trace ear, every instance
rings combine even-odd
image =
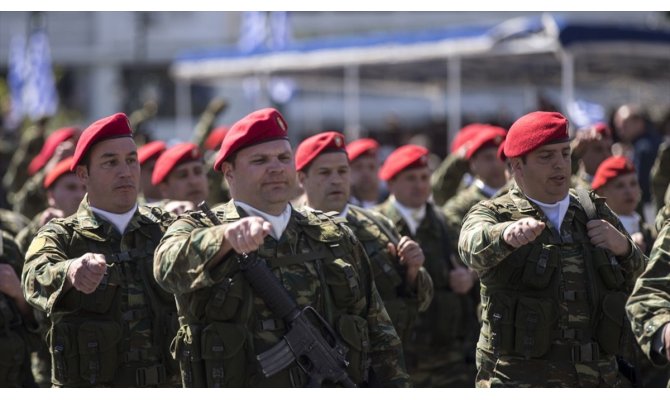
[[[55,207],[55,202],[52,191],[53,190],[49,189],[47,191],[47,200],[49,207]]]
[[[234,168],[232,164],[228,162],[223,162],[221,166],[221,169],[224,177],[230,186],[230,183],[234,181],[234,176],[233,171],[234,173]]]
[[[521,158],[517,157],[510,159],[510,163],[513,173],[518,176],[522,176],[522,162]]]
[[[303,171],[297,171],[297,177],[301,187],[304,187],[304,181],[306,180],[307,176]]]
[[[81,165],[77,165],[75,169],[75,174],[84,185],[87,185],[89,179],[88,168],[85,166]]]

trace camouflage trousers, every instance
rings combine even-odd
[[[448,348],[433,348],[421,346],[421,349],[416,347],[406,350],[406,363],[411,382],[413,387],[439,388],[470,388],[474,387],[475,376],[476,372],[474,360],[468,360],[460,341],[458,345],[451,346]]]
[[[595,361],[583,362],[560,361],[541,359],[526,359],[522,357],[508,356],[501,356],[497,358],[491,353],[477,349],[477,366],[476,387],[488,388],[501,387],[552,387],[580,388],[593,387],[631,387],[630,382],[619,374],[616,360],[614,356],[609,356]]]

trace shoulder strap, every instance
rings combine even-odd
[[[589,220],[596,219],[597,217],[597,213],[595,205],[591,199],[589,194],[587,190],[583,188],[576,188],[577,197],[580,203],[584,209]]]
[[[359,211],[374,223],[390,240],[396,247],[398,244],[400,239],[397,234],[387,227],[376,218],[370,211],[365,209],[362,207],[357,207],[356,210]]]

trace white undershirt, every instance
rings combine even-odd
[[[472,184],[473,185],[474,185],[483,192],[489,198],[493,197],[499,190],[501,188],[494,188],[485,184],[484,182],[479,179],[475,179]]]
[[[413,208],[407,207],[398,202],[396,198],[391,194],[390,199],[391,203],[398,211],[407,224],[410,231],[412,235],[415,235],[418,228],[421,222],[424,218],[426,213],[426,204],[424,204],[418,208]]]
[[[251,216],[257,216],[262,218],[270,223],[272,227],[270,234],[274,239],[279,240],[279,239],[288,225],[290,218],[292,209],[290,204],[288,204],[282,213],[278,216],[274,216],[259,210],[243,202],[235,200],[234,203],[241,208],[248,214]]]
[[[119,233],[123,234],[126,228],[133,216],[138,207],[137,202],[130,211],[121,214],[113,213],[90,206],[92,211],[111,223],[119,232]]]
[[[567,212],[570,202],[569,194],[564,199],[558,202],[551,204],[543,203],[532,198],[527,195],[528,199],[535,203],[540,207],[547,217],[552,223],[559,232],[563,220]]]
[[[635,233],[640,232],[640,225],[641,217],[638,213],[634,212],[630,215],[618,215],[619,219],[630,236]]]

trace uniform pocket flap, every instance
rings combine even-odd
[[[246,341],[246,336],[245,329],[238,324],[214,322],[203,329],[201,339],[202,348],[201,349],[201,357],[206,360],[217,359],[223,359],[230,358],[239,353],[242,349]]]

